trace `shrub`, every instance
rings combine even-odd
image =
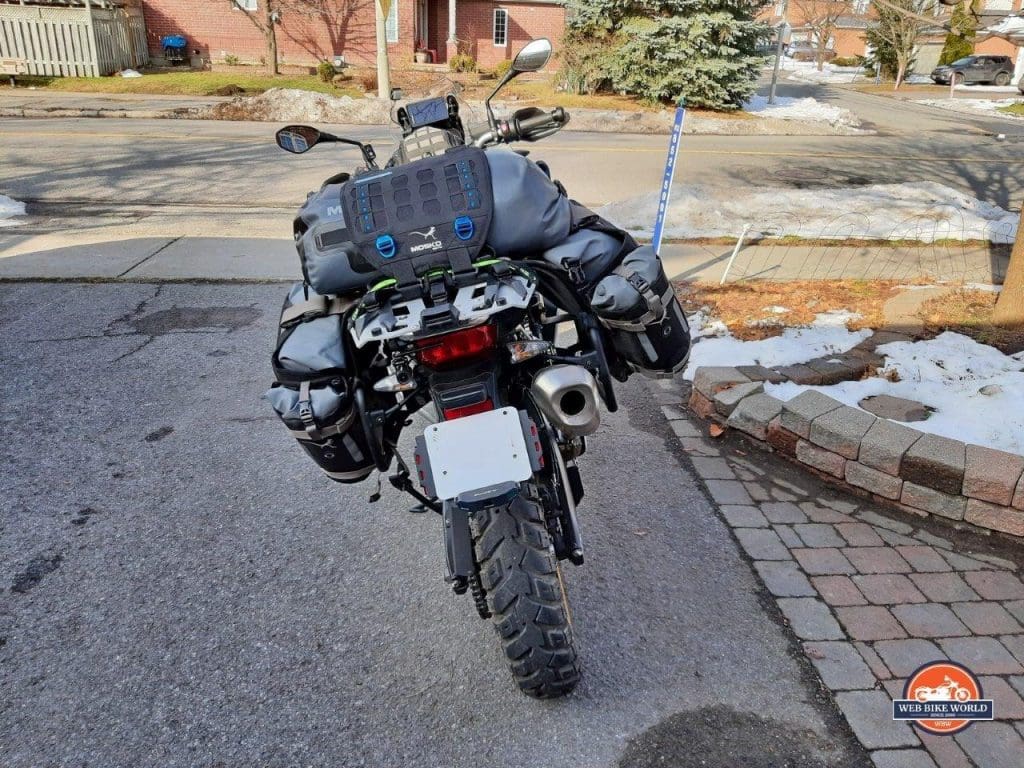
[[[236,66],[241,64],[239,57],[233,54],[227,54],[224,58],[224,64],[231,66]]]
[[[335,74],[335,70],[333,64],[327,61],[322,61],[317,68],[317,73],[319,80],[325,83],[331,82]]]
[[[512,63],[510,60],[502,60],[494,67],[494,75],[499,79],[503,78],[511,69]]]
[[[961,2],[955,9],[950,20],[951,29],[947,35],[939,61],[939,65],[946,65],[973,53],[977,27],[976,19],[972,2]]]
[[[568,0],[569,18],[564,46],[563,75],[569,90],[592,91],[605,86],[654,102],[670,103],[685,100],[688,106],[727,110],[737,109],[753,94],[763,61],[757,52],[759,43],[768,35],[767,28],[755,18],[760,6],[752,0]]]
[[[476,61],[470,54],[464,53],[458,53],[449,60],[449,69],[453,72],[462,72],[467,73],[477,71],[477,65]]]
[[[837,57],[830,62],[835,66],[842,67],[850,67],[861,66],[864,61],[864,57],[860,56],[852,56],[848,57]]]
[[[358,82],[359,84],[365,92],[369,93],[377,90],[378,86],[378,82],[377,73],[374,71],[369,71],[358,75]]]

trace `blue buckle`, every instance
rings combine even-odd
[[[460,216],[454,221],[453,226],[455,234],[460,240],[467,241],[471,239],[475,233],[475,226],[473,220],[467,216]]]
[[[396,250],[396,245],[392,236],[388,235],[381,235],[376,239],[375,246],[378,252],[384,259],[389,259],[395,256]]]

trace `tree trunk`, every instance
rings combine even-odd
[[[993,321],[996,325],[1012,328],[1024,328],[1024,206],[1022,206],[1021,216],[1002,291],[998,299],[993,316]]]
[[[902,84],[905,75],[906,69],[906,64],[902,60],[898,60],[898,66],[896,78],[894,88],[894,90],[898,90]]]
[[[274,15],[275,9],[272,1],[268,0],[266,4],[266,10],[265,31],[267,54],[266,66],[267,74],[273,76],[279,75],[278,56],[278,47],[276,35],[276,26],[274,20]]]

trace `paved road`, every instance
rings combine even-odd
[[[713,766],[861,766],[864,758],[829,712],[779,625],[763,609],[765,597],[680,456],[644,382],[623,388],[624,409],[606,420],[585,463],[588,565],[567,575],[586,667],[582,688],[568,701],[537,704],[514,691],[492,630],[444,586],[437,517],[411,515],[395,491],[371,507],[367,487],[337,487],[321,477],[258,399],[269,378],[268,352],[283,286],[9,284],[0,286],[0,350],[4,412],[0,585],[0,764],[12,768],[54,765],[211,766],[612,766],[629,747],[629,765]]]

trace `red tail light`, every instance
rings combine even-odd
[[[497,345],[497,333],[494,325],[483,325],[472,328],[461,330],[438,337],[416,341],[419,360],[425,365],[436,368],[464,360],[479,357],[493,351]]]
[[[494,407],[492,401],[488,398],[481,402],[475,404],[447,409],[444,410],[444,420],[448,421],[480,413],[491,411]]]

